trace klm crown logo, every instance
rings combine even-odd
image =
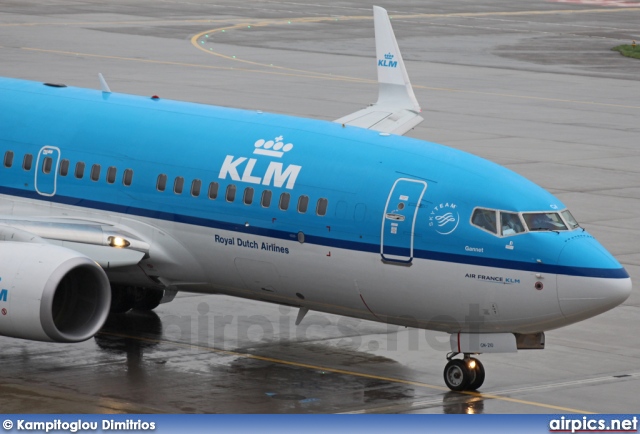
[[[285,152],[289,152],[294,146],[294,145],[290,143],[284,144],[283,140],[283,136],[279,136],[272,140],[266,141],[262,138],[254,143],[255,149],[253,153],[259,155],[263,155],[281,158]]]
[[[378,62],[378,66],[385,67],[396,68],[398,63],[398,62],[393,60],[395,56],[392,53],[388,53],[384,55],[384,59],[379,59]]]

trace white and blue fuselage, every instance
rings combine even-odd
[[[0,211],[7,218],[72,218],[120,225],[150,244],[149,252],[135,267],[106,269],[112,283],[134,278],[139,285],[169,284],[183,290],[227,294],[390,323],[444,331],[533,333],[564,326],[610,309],[628,297],[631,285],[627,272],[590,234],[577,225],[558,198],[506,168],[457,150],[428,142],[333,123],[264,113],[110,93],[10,79],[0,79]],[[538,226],[537,217],[546,218],[548,226]]]

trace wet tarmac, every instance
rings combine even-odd
[[[0,337],[0,405],[5,413],[210,413],[303,413],[332,412],[431,413],[638,413],[637,392],[640,382],[640,296],[636,284],[632,295],[622,306],[588,321],[547,333],[546,350],[481,356],[488,377],[480,393],[452,393],[441,380],[449,338],[441,334],[311,312],[297,328],[295,309],[221,296],[184,294],[153,312],[112,316],[96,338],[74,345],[38,343]],[[627,7],[602,7],[598,1],[578,2],[541,1],[511,2],[492,0],[442,2],[400,0],[387,6],[426,121],[407,135],[441,143],[481,155],[521,173],[559,196],[583,225],[621,261],[636,282],[640,282],[640,157],[639,142],[640,86],[639,61],[623,57],[609,48],[640,39],[640,2],[616,2]],[[327,2],[311,4],[277,1],[234,2],[117,0],[105,2],[33,1],[3,1],[0,5],[0,75],[98,88],[97,72],[103,73],[114,91],[331,119],[353,112],[376,99],[372,12],[369,2]]]

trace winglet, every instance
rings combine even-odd
[[[378,99],[376,103],[366,108],[338,119],[335,122],[383,132],[398,134],[402,135],[420,123],[423,119],[419,114],[421,109],[414,93],[386,10],[380,7],[373,6],[376,47],[376,59],[379,88]]]
[[[101,86],[101,88],[102,92],[107,93],[111,93],[111,91],[105,79],[102,74],[103,73],[99,73],[99,79]]]
[[[396,39],[386,10],[374,5],[374,17],[377,65],[377,72],[379,84],[379,96],[376,104],[391,104],[420,113],[421,109],[413,91],[399,47]]]

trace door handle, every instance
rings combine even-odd
[[[394,213],[386,213],[386,219],[388,219],[398,221],[404,221],[406,216],[398,214]]]

